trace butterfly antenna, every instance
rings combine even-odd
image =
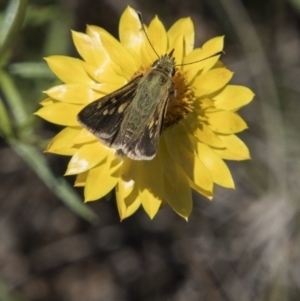
[[[183,66],[192,64],[203,61],[216,56],[223,54],[225,54],[225,51],[220,51],[218,52],[217,52],[209,56],[199,60],[193,62],[182,64],[177,64],[174,66]]]
[[[157,56],[159,59],[160,57],[153,46],[149,38],[145,29],[144,22],[143,24],[142,14],[138,11],[136,11],[138,15],[139,19],[141,23],[142,29],[143,30],[148,41],[151,47]]]

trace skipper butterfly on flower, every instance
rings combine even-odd
[[[164,123],[167,107],[170,100],[170,96],[176,93],[172,80],[176,70],[176,64],[173,55],[174,49],[168,54],[161,56],[158,55],[151,43],[144,27],[141,14],[137,12],[144,32],[153,50],[159,58],[152,65],[151,69],[146,72],[135,77],[124,86],[112,93],[89,104],[81,110],[77,117],[79,123],[98,138],[103,144],[116,150],[118,155],[122,157],[126,156],[134,160],[151,160],[155,157]],[[196,62],[198,62],[219,55],[224,52],[221,51]]]

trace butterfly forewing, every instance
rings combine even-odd
[[[79,123],[89,131],[92,133],[101,141],[106,145],[111,146],[115,137],[117,135],[126,112],[131,102],[134,97],[136,92],[136,88],[142,76],[140,75],[121,88],[112,93],[105,96],[91,103],[84,107],[77,117]]]

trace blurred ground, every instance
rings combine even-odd
[[[113,196],[89,205],[99,216],[99,224],[93,225],[80,218],[55,196],[25,162],[2,139],[0,143],[0,300],[65,301],[139,301],[185,300],[236,301],[300,301],[300,263],[299,188],[300,156],[299,81],[300,77],[299,58],[300,49],[299,8],[297,0],[285,1],[270,0],[266,1],[213,0],[200,2],[196,0],[177,1],[173,0],[131,1],[70,0],[50,1],[29,1],[29,16],[16,42],[16,47],[13,51],[12,62],[29,61],[42,62],[42,57],[52,54],[63,54],[78,56],[71,42],[70,29],[85,31],[85,24],[100,25],[117,36],[119,18],[127,3],[142,12],[146,24],[157,13],[167,28],[180,17],[191,16],[196,28],[196,47],[213,36],[226,35],[224,63],[236,73],[232,83],[247,85],[256,93],[255,101],[240,111],[250,128],[240,136],[250,148],[252,161],[228,162],[236,184],[236,190],[217,189],[213,203],[194,194],[194,209],[188,224],[165,206],[151,222],[143,211],[120,223]],[[42,96],[40,91],[47,89],[53,79],[23,79],[15,73],[15,80],[31,112],[35,111]],[[50,166],[57,176],[63,175],[69,158],[45,154]],[[51,138],[59,129],[39,120],[35,126],[41,136]],[[83,191],[75,188],[81,198]]]

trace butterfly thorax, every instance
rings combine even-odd
[[[170,77],[174,77],[173,76],[175,73],[175,62],[173,57],[172,56],[173,51],[172,53],[164,55],[157,60],[152,64],[152,68],[155,69],[159,70],[164,73]]]

